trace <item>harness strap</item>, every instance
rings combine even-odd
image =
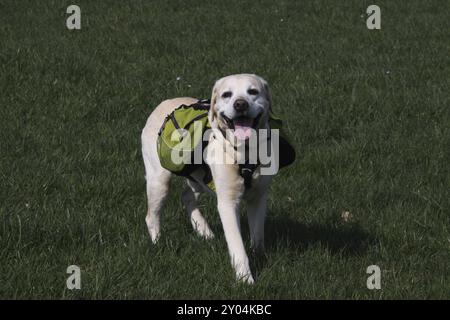
[[[260,164],[259,159],[258,159],[256,164],[250,164],[248,159],[245,160],[247,161],[243,164],[239,164],[239,172],[240,176],[244,179],[244,185],[246,190],[251,188],[253,175],[255,171],[259,166]],[[218,128],[222,134],[224,139],[226,139],[226,136],[222,129]],[[269,129],[269,134],[268,141],[272,140],[271,139],[270,131]],[[237,151],[236,147],[232,146],[235,151]],[[248,147],[246,147],[246,151],[248,154]],[[213,138],[216,139],[216,138],[213,134]],[[259,145],[259,140],[258,142],[258,147]],[[212,180],[212,175],[211,178]]]
[[[245,189],[250,189],[252,184],[252,179],[254,171],[257,169],[258,165],[259,164],[250,164],[246,163],[244,164],[240,164],[239,167],[239,174],[243,177]]]
[[[248,163],[248,158],[244,164],[239,164],[239,172],[240,176],[244,179],[244,185],[246,190],[251,188],[253,175],[255,171],[260,165],[259,158],[256,164],[252,164]],[[215,189],[210,168],[206,165],[204,166],[205,174],[203,181],[206,184],[212,189]],[[203,100],[198,100],[198,102],[194,104],[194,107],[209,110],[210,106],[210,99],[205,99]],[[224,139],[226,139],[226,135],[224,131],[219,127],[220,132],[221,132]],[[268,141],[272,140],[271,139],[271,133],[269,129]],[[232,147],[236,150],[234,146]]]

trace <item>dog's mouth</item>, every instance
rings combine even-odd
[[[239,116],[232,119],[228,118],[222,111],[221,116],[225,121],[229,129],[232,129],[235,137],[239,140],[246,140],[250,138],[252,133],[252,129],[256,130],[257,127],[262,114],[262,112],[257,115],[259,116],[252,118],[245,116]]]

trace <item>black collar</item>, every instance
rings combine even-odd
[[[248,164],[250,163],[240,164],[239,167],[239,174],[243,177],[244,181],[244,185],[246,190],[251,188],[252,184],[252,180],[254,171],[256,170],[259,165],[259,161],[257,164]]]

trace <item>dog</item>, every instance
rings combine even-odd
[[[254,282],[240,229],[239,207],[242,200],[246,201],[248,210],[247,214],[252,248],[256,253],[264,252],[264,226],[266,214],[268,191],[273,175],[261,174],[261,166],[256,168],[250,177],[250,187],[247,186],[234,158],[242,156],[235,146],[244,144],[260,129],[269,129],[269,113],[271,109],[272,101],[268,83],[262,78],[253,74],[238,74],[224,77],[216,81],[212,91],[210,108],[208,112],[209,123],[215,131],[210,137],[205,159],[210,169],[216,190],[217,206],[224,232],[231,260],[237,279],[250,284]],[[161,210],[169,191],[169,181],[172,174],[161,166],[157,151],[158,133],[167,115],[180,105],[190,105],[198,101],[198,99],[183,97],[164,101],[156,107],[149,117],[142,132],[142,151],[145,168],[148,209],[145,220],[152,242],[156,243],[160,235],[160,222]],[[201,193],[209,190],[202,181],[200,172],[194,172],[193,179],[186,179],[188,185],[181,195],[182,201],[194,229],[199,235],[207,239],[213,238],[214,235],[198,207],[197,201]],[[214,161],[219,155],[230,161]],[[234,150],[237,154],[229,154],[227,150]],[[229,136],[219,133],[232,132]],[[234,148],[222,148],[229,144]]]

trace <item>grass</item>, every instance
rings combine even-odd
[[[237,299],[407,299],[450,298],[449,252],[450,246],[450,124],[449,65],[450,4],[439,1],[377,1],[382,13],[381,30],[367,30],[365,12],[371,1],[265,1],[258,3],[247,1],[75,1],[82,9],[82,30],[70,31],[65,28],[66,9],[73,1],[0,1],[0,298],[54,298]],[[183,181],[173,180],[171,197],[164,212],[161,243],[152,246],[144,222],[146,208],[144,170],[140,149],[140,133],[151,110],[163,99],[178,96],[208,97],[215,79],[227,74],[250,72],[264,76],[271,85],[276,113],[283,118],[298,153],[297,162],[276,177],[270,195],[266,237],[267,253],[265,259],[251,259],[258,283],[251,287],[235,283],[213,198],[203,199],[203,210],[218,237],[211,242],[203,241],[194,234],[178,199]],[[71,291],[66,288],[66,268],[73,263],[82,268],[82,289]],[[382,269],[382,290],[366,289],[366,267],[375,264]],[[354,219],[347,223],[340,218],[342,211],[350,211]],[[248,245],[248,228],[242,227]]]

